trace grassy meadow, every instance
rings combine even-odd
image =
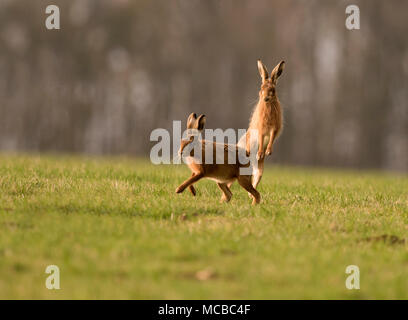
[[[220,203],[221,192],[213,181],[203,180],[196,184],[197,194],[195,198],[186,190],[182,195],[175,194],[175,188],[191,174],[184,165],[151,165],[148,160],[119,157],[106,158],[52,155],[4,155],[0,156],[0,299],[240,299],[408,299],[408,177],[389,173],[297,168],[268,165],[258,188],[262,197],[262,204],[253,207],[246,192],[235,183],[232,189],[233,195],[230,203]],[[45,286],[47,265],[56,265],[60,268],[61,290],[48,290]],[[347,265],[357,265],[360,269],[360,290],[348,290],[345,286]]]

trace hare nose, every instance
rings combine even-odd
[[[265,102],[269,101],[269,97],[268,96],[264,98],[264,100]]]

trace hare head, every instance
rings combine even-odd
[[[184,150],[186,146],[198,140],[198,137],[204,128],[205,122],[206,120],[205,115],[200,115],[198,118],[195,113],[191,113],[187,120],[187,135],[186,139],[182,139],[180,145],[179,154],[182,155]]]
[[[257,62],[258,68],[262,81],[261,88],[259,92],[260,99],[262,99],[266,102],[271,101],[276,94],[276,89],[277,79],[279,78],[283,71],[285,63],[286,62],[282,61],[272,70],[270,77],[269,77],[267,69],[263,63],[259,59]]]

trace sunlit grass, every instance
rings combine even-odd
[[[173,190],[191,174],[186,167],[173,165],[153,166],[146,160],[115,157],[103,158],[56,156],[2,155],[0,161],[0,298],[143,298],[238,299],[313,298],[408,298],[408,177],[372,172],[333,171],[272,166],[268,167],[259,187],[263,204],[253,207],[246,192],[235,183],[231,203],[219,203],[221,194],[214,182],[204,180],[197,183],[197,198],[187,191],[177,196]],[[45,289],[45,267],[52,264],[59,266],[61,274],[61,290]],[[346,265],[359,265],[361,275],[360,290],[345,289]],[[398,241],[394,242],[381,235],[396,236]]]

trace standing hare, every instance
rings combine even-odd
[[[186,158],[188,166],[192,172],[191,177],[184,182],[176,189],[176,193],[181,193],[188,187],[194,196],[196,193],[193,184],[203,178],[208,178],[214,180],[223,193],[221,200],[227,202],[231,199],[232,193],[227,184],[231,183],[236,179],[243,188],[250,193],[253,199],[252,205],[260,202],[260,193],[251,185],[251,175],[242,175],[239,168],[249,167],[250,163],[244,164],[239,163],[238,151],[246,152],[242,148],[240,151],[238,146],[218,143],[202,140],[197,134],[203,131],[206,119],[204,115],[200,115],[197,119],[196,113],[192,113],[188,118],[187,123],[188,132],[186,141],[182,139],[179,154]],[[228,157],[234,156],[236,160],[234,164],[228,164]],[[205,155],[211,152],[213,156],[207,160]]]
[[[265,155],[271,155],[273,148],[273,143],[280,133],[282,128],[282,114],[280,104],[276,92],[277,80],[282,73],[286,62],[282,61],[272,70],[270,77],[266,68],[262,62],[258,59],[257,63],[262,82],[259,94],[259,99],[251,117],[249,128],[246,135],[240,141],[238,145],[242,147],[245,142],[248,154],[253,146],[257,144],[258,146],[257,154],[258,166],[254,169],[252,182],[252,186],[256,188],[262,176],[263,172]]]

